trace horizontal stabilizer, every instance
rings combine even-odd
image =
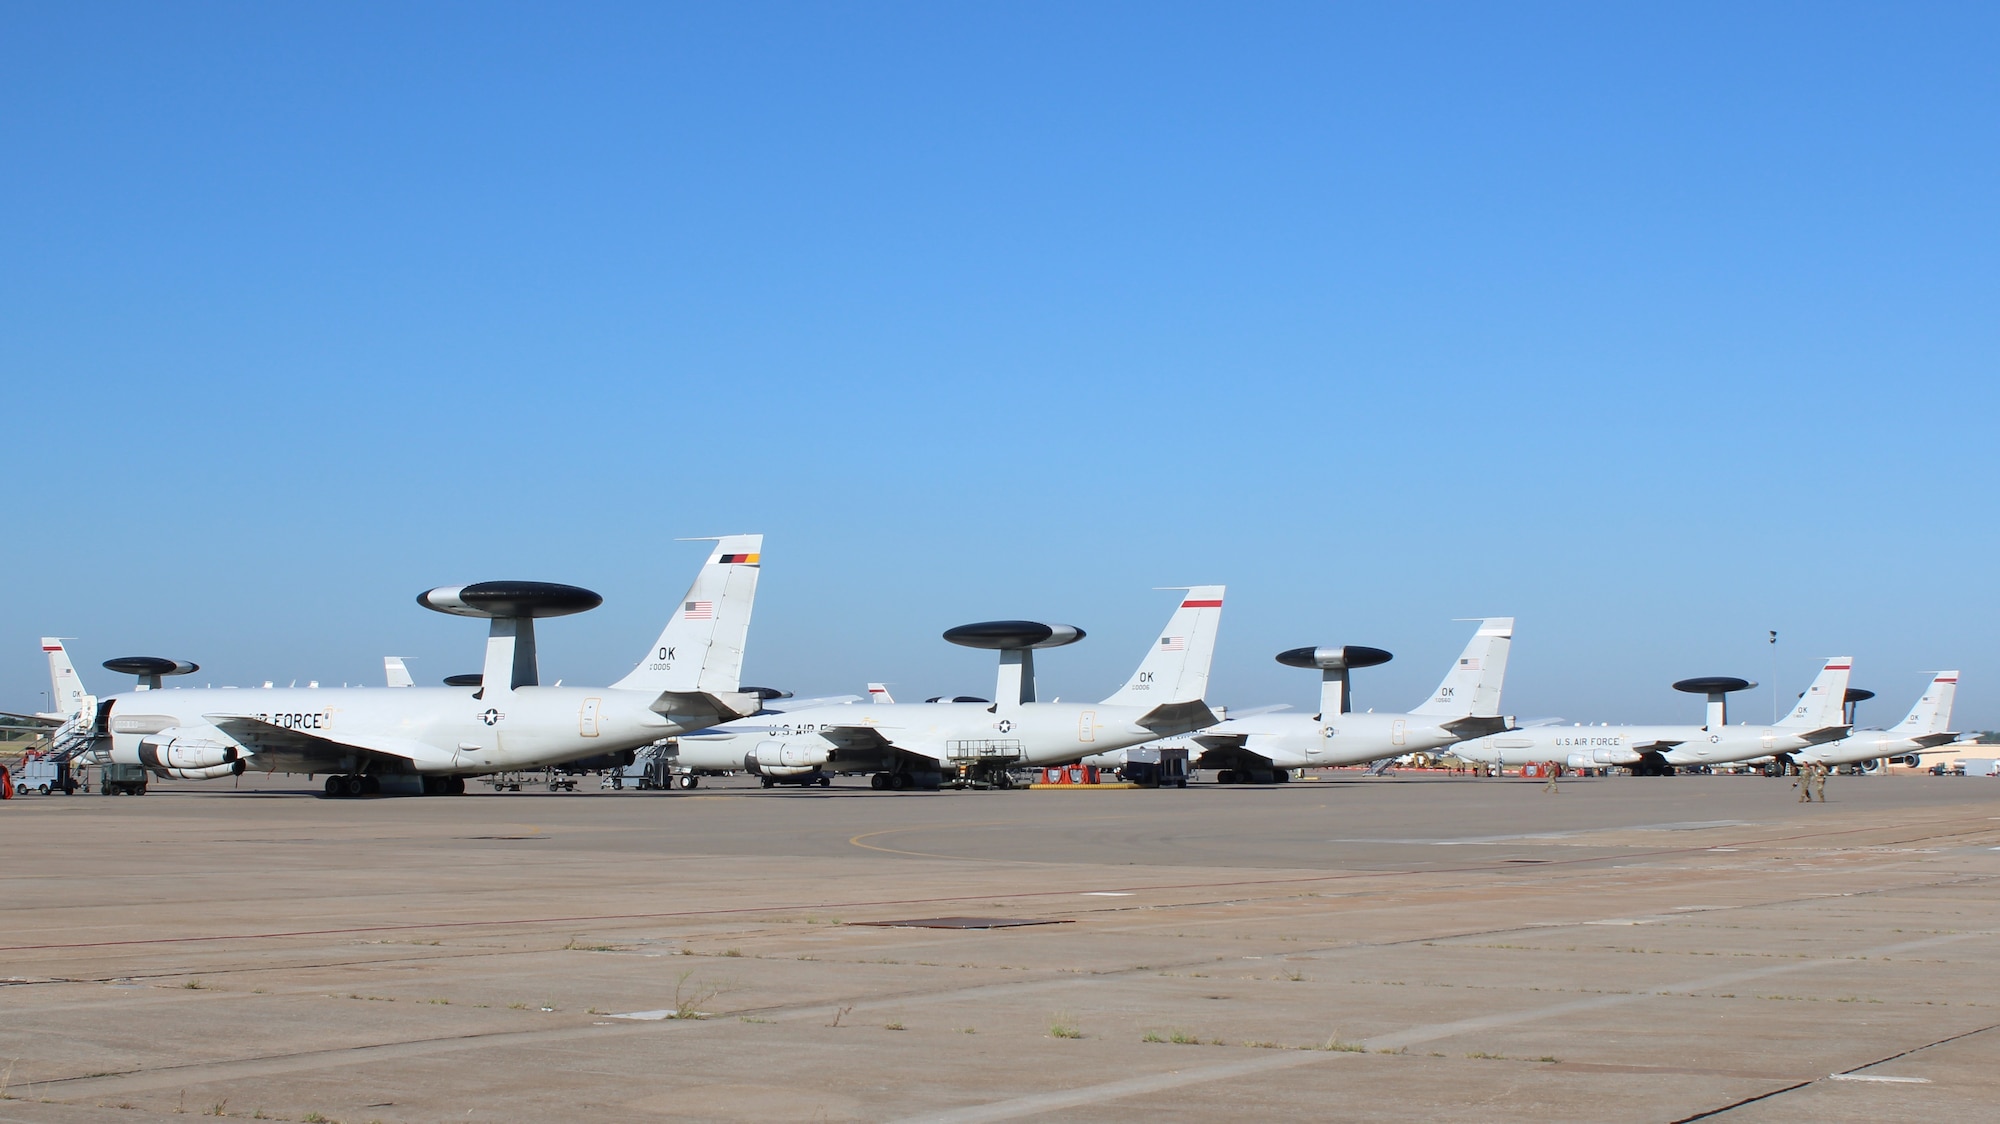
[[[1197,699],[1188,701],[1164,703],[1154,707],[1139,718],[1136,723],[1162,737],[1192,732],[1216,724],[1217,718],[1204,701]]]
[[[1515,728],[1510,718],[1503,716],[1465,716],[1440,723],[1441,727],[1461,740],[1486,736]]]
[[[699,729],[755,714],[762,708],[763,696],[752,692],[663,691],[650,706],[651,710],[668,718],[685,730]]]

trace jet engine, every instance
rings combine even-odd
[[[171,728],[145,738],[138,745],[138,764],[151,768],[173,770],[209,770],[236,762],[242,753],[236,745],[222,742],[195,732],[177,728]]]
[[[207,768],[164,768],[157,771],[168,777],[186,780],[210,780],[244,773],[247,768],[247,761],[239,758],[226,763]]]
[[[756,775],[771,777],[788,777],[815,773],[830,760],[829,747],[823,742],[786,741],[773,739],[764,741],[744,757],[745,770]]]

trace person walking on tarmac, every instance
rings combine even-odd
[[[1812,782],[1815,765],[1809,763],[1800,767],[1796,783],[1799,793],[1798,802],[1812,802]]]
[[[1547,774],[1547,780],[1543,790],[1546,793],[1559,793],[1558,783],[1559,768],[1555,762],[1545,762],[1544,767]]]
[[[1830,765],[1821,762],[1816,768],[1814,776],[1814,787],[1818,801],[1823,804],[1826,798],[1825,793],[1827,779],[1831,769]]]

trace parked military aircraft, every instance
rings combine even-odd
[[[250,689],[160,690],[161,677],[196,670],[193,665],[148,656],[106,661],[106,667],[139,675],[139,689],[99,701],[85,734],[94,760],[142,765],[162,775],[203,780],[255,770],[326,775],[326,793],[347,796],[385,790],[432,793],[462,793],[466,776],[541,766],[644,746],[672,734],[757,712],[763,697],[739,689],[739,673],[760,568],[762,535],[721,538],[658,639],[631,673],[608,688],[540,686],[533,621],[593,609],[602,599],[592,591],[553,583],[504,581],[432,589],[417,598],[427,609],[490,620],[484,668],[474,683],[436,688]]]
[[[1841,738],[1792,751],[1784,755],[1793,763],[1835,766],[1888,758],[1919,757],[1924,753],[1956,741],[1958,734],[1948,731],[1958,678],[1956,669],[1937,673],[1906,717],[1889,730],[1854,730]]]
[[[1349,671],[1388,662],[1393,657],[1385,650],[1361,646],[1305,647],[1282,652],[1275,658],[1288,666],[1320,669],[1322,682],[1319,710],[1316,714],[1262,713],[1228,719],[1189,736],[1161,742],[1162,746],[1187,748],[1193,768],[1215,770],[1217,783],[1271,783],[1289,780],[1290,770],[1356,764],[1447,746],[1464,739],[1507,729],[1510,723],[1498,712],[1514,623],[1513,618],[1486,618],[1440,685],[1421,705],[1406,713],[1357,713],[1352,710]],[[1120,754],[1101,754],[1085,760],[1102,767],[1123,764]]]
[[[1167,625],[1125,687],[1100,703],[1038,702],[1034,682],[1033,652],[1082,640],[1081,628],[1028,621],[993,621],[954,627],[943,635],[950,642],[1000,652],[995,702],[946,700],[795,709],[780,715],[744,719],[677,739],[680,767],[708,771],[743,770],[762,776],[765,784],[829,784],[833,774],[871,773],[874,788],[937,788],[948,776],[956,783],[1009,784],[1008,768],[1068,762],[1099,748],[1126,746],[1208,726],[1216,720],[1203,701],[1225,589],[1220,585],[1188,588]]]
[[[1787,717],[1773,726],[1726,725],[1726,694],[1757,686],[1750,681],[1728,677],[1707,677],[1678,681],[1675,689],[1708,696],[1708,722],[1701,726],[1529,726],[1460,743],[1451,752],[1465,761],[1504,765],[1552,762],[1574,768],[1624,767],[1639,775],[1671,775],[1678,767],[1735,763],[1805,748],[1842,737],[1848,729],[1843,710],[1852,661],[1847,656],[1829,660]]]

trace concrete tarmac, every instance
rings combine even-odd
[[[829,789],[767,791],[736,778],[684,793],[586,792],[328,800],[285,778],[161,786],[146,797],[26,797],[0,806],[0,1065],[6,1069],[0,1121],[130,1121],[177,1113],[301,1121],[784,1120],[1212,1120],[1226,1117],[1478,1121],[1959,1121],[2000,1116],[2000,780],[1916,776],[1832,779],[1828,804],[1799,804],[1789,782],[1758,777],[1615,778],[1542,781],[1348,773],[1284,786],[1093,792],[880,793],[851,778]],[[1036,924],[949,929],[886,924],[952,917]]]

